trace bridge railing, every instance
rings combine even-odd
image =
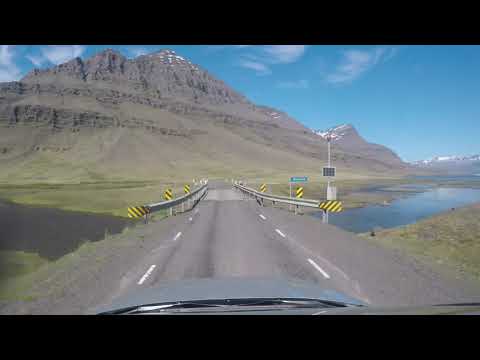
[[[128,217],[133,218],[139,218],[144,217],[146,223],[148,220],[148,215],[159,210],[169,209],[169,215],[173,216],[175,206],[181,207],[181,212],[192,208],[204,197],[208,190],[208,180],[205,179],[200,182],[199,186],[195,188],[190,192],[177,198],[156,203],[153,203],[140,206],[132,206],[127,208]]]
[[[287,204],[295,206],[295,211],[299,207],[304,207],[319,208],[320,202],[321,201],[309,199],[300,199],[283,196],[276,195],[264,193],[248,187],[244,186],[237,182],[234,182],[234,187],[238,189],[244,193],[251,195],[257,199],[261,199],[262,206],[263,204],[263,200],[268,200],[274,203],[278,202],[279,203]]]
[[[208,180],[206,183],[200,186],[189,193],[177,198],[157,203],[154,203],[146,205],[150,210],[150,212],[153,212],[164,209],[171,209],[176,206],[185,204],[185,202],[189,202],[193,201],[194,202],[200,199],[205,195],[208,190]]]

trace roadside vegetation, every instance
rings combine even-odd
[[[79,211],[106,214],[117,216],[127,217],[127,206],[142,205],[146,203],[163,201],[163,193],[167,187],[171,188],[177,197],[183,195],[183,182],[173,183],[153,181],[117,181],[115,182],[90,182],[71,184],[0,184],[0,197],[18,204],[57,208],[64,210]]]
[[[0,250],[0,282],[12,277],[19,276],[33,272],[48,261],[38,255],[39,254],[20,251]]]
[[[146,179],[118,179],[114,180],[94,177],[89,181],[75,182],[58,182],[52,181],[44,183],[17,183],[3,180],[0,184],[0,199],[5,199],[19,204],[57,208],[67,210],[106,214],[127,217],[126,207],[134,205],[141,205],[145,203],[163,201],[163,191],[168,187],[172,189],[177,197],[183,195],[183,184],[191,184],[194,177],[197,181],[202,177],[207,177],[212,180],[219,179],[229,182],[233,179],[238,180],[246,180],[251,187],[258,188],[263,182],[269,186],[267,191],[274,194],[288,196],[289,192],[288,180],[291,175],[308,176],[309,180],[304,186],[304,197],[311,199],[324,199],[326,192],[326,179],[321,176],[319,172],[305,171],[297,171],[290,173],[274,173],[268,170],[260,171],[246,170],[240,174],[231,175],[227,170],[219,169],[204,176],[183,174],[174,180],[170,178],[150,180]],[[454,180],[450,181],[434,182],[428,179],[416,179],[401,177],[381,176],[377,174],[350,172],[342,170],[335,180],[338,198],[343,201],[343,209],[361,207],[373,204],[386,205],[394,199],[414,192],[414,190],[397,190],[385,192],[371,192],[377,188],[386,188],[404,184],[425,184],[436,186],[480,188],[480,182]]]
[[[360,234],[361,237],[382,245],[399,250],[433,264],[454,269],[459,274],[468,274],[480,281],[480,202],[473,205],[455,209],[409,225],[379,231],[373,236],[369,233]]]
[[[128,253],[128,249],[141,246],[143,237],[139,232],[144,231],[143,220],[139,220],[123,230],[120,234],[112,235],[106,234],[103,240],[93,242],[89,241],[82,243],[76,250],[53,261],[48,261],[37,254],[20,251],[0,251],[0,302],[23,301],[33,301],[41,297],[59,294],[77,277],[89,272],[93,276],[106,261],[120,254]],[[150,222],[158,221],[167,216],[166,211],[162,210],[151,215]]]

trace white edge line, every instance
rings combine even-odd
[[[182,232],[178,232],[174,238],[173,240],[176,241],[182,234]]]
[[[326,312],[326,310],[322,310],[324,311],[320,311],[312,314],[310,315],[318,315],[322,314]]]
[[[139,279],[138,285],[141,285],[147,278],[149,276],[156,266],[157,265],[152,265],[143,276],[140,280]]]
[[[276,232],[281,236],[285,238],[286,237],[285,234],[282,233],[279,229],[275,229]]]
[[[323,276],[328,279],[329,278],[330,278],[329,274],[327,273],[311,259],[308,259],[308,262],[314,267],[321,273],[322,273]]]
[[[259,218],[260,217],[264,220],[266,220],[266,218],[263,214],[259,214]]]

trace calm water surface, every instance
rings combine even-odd
[[[480,189],[450,188],[435,188],[419,193],[415,193],[405,198],[395,200],[388,206],[373,205],[362,208],[350,209],[337,214],[329,214],[329,223],[333,224],[348,231],[357,233],[370,231],[375,228],[389,228],[409,224],[444,211],[470,204],[476,202],[480,202]],[[413,189],[420,190],[419,185],[412,184]],[[321,212],[314,215],[321,218]]]

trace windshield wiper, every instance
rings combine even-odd
[[[350,304],[328,300],[295,298],[248,298],[246,299],[232,299],[212,300],[190,301],[181,301],[170,303],[163,303],[143,305],[125,308],[107,312],[100,314],[141,314],[167,312],[171,310],[186,309],[215,308],[222,308],[231,310],[233,308],[260,307],[274,307],[317,308],[342,307],[353,306]]]
[[[282,305],[298,307],[312,307],[316,308],[321,307],[323,308],[328,307],[343,307],[350,306],[350,304],[335,301],[315,299],[279,298],[268,298],[264,299],[257,299],[239,300],[239,303],[234,305],[241,306],[282,306]]]
[[[220,307],[225,306],[220,304],[208,304],[199,302],[189,301],[179,301],[181,302],[143,305],[133,307],[125,308],[107,312],[102,313],[99,315],[115,315],[138,314],[155,313],[175,309],[194,309],[210,307]]]

